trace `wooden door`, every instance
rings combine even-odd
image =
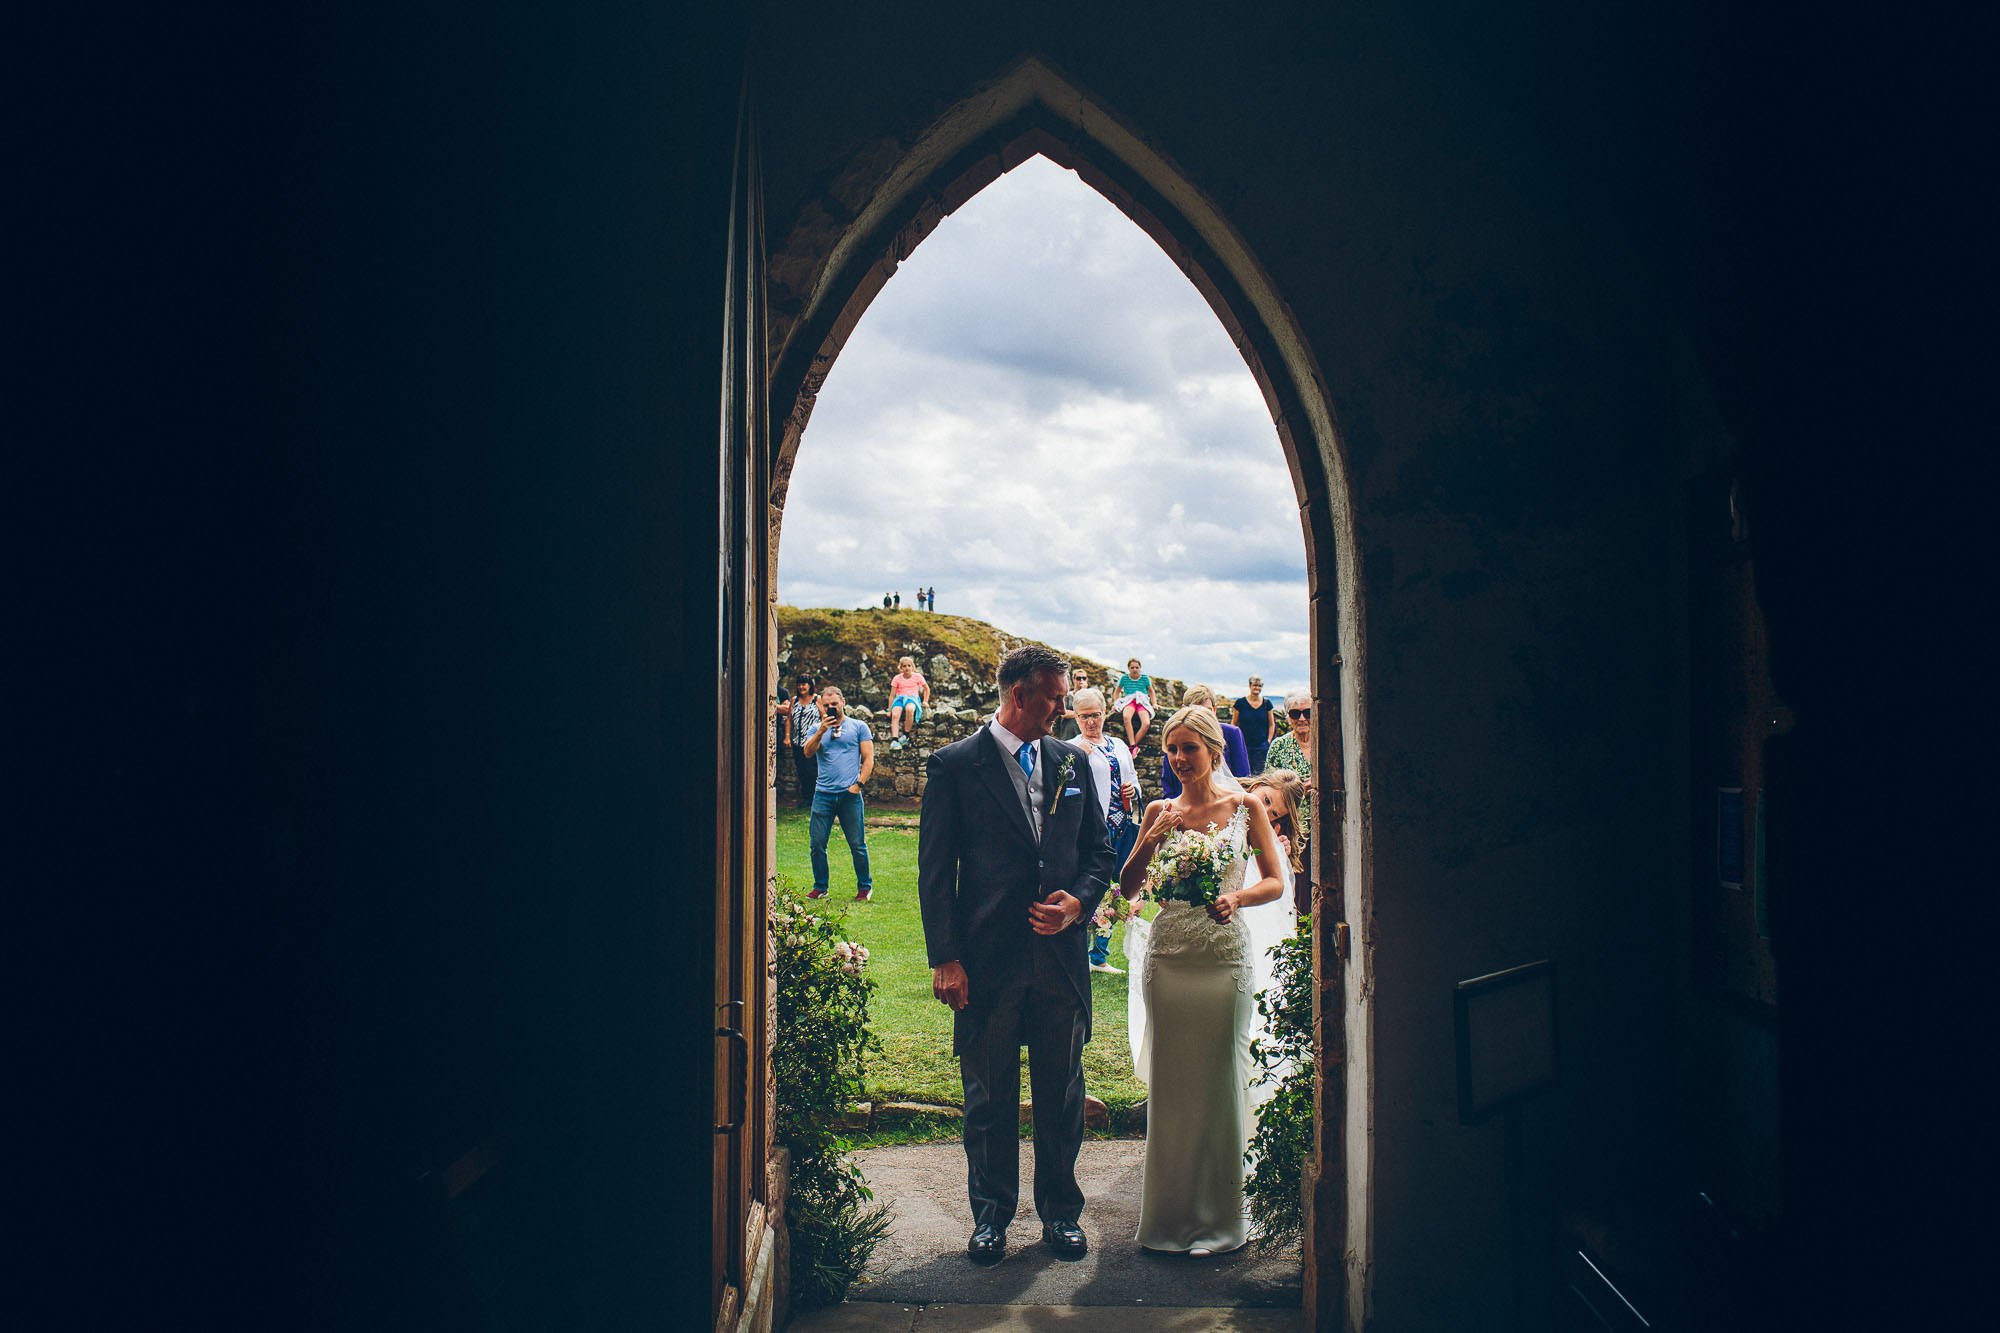
[[[763,548],[768,465],[764,448],[766,387],[761,196],[755,131],[747,93],[739,117],[729,226],[719,486],[721,559],[716,714],[719,721],[715,776],[716,915],[715,960],[715,1128],[712,1207],[712,1305],[716,1328],[734,1328],[756,1294],[753,1279],[766,1233],[764,1159],[766,1136],[766,872],[760,795],[768,785],[770,707],[762,697],[768,629],[759,598],[758,564]]]

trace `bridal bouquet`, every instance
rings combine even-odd
[[[1129,920],[1137,911],[1136,903],[1115,891],[1115,885],[1093,914],[1092,923],[1094,934],[1101,938],[1109,938],[1116,924],[1121,921]]]
[[[1205,831],[1176,829],[1155,854],[1147,869],[1144,886],[1154,897],[1164,901],[1179,900],[1203,907],[1211,906],[1219,895],[1222,876],[1239,855],[1225,831],[1211,822]]]

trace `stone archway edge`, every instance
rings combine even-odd
[[[790,472],[807,422],[832,364],[875,295],[941,219],[1011,167],[1039,153],[1076,172],[1151,236],[1195,285],[1237,346],[1265,398],[1293,481],[1306,538],[1315,690],[1323,713],[1338,715],[1337,742],[1320,729],[1314,766],[1339,815],[1338,851],[1314,839],[1314,902],[1333,906],[1317,913],[1315,1031],[1319,1033],[1321,1082],[1315,1091],[1316,1145],[1310,1170],[1306,1314],[1312,1326],[1365,1328],[1372,1295],[1374,1112],[1371,854],[1361,571],[1345,471],[1326,382],[1292,312],[1225,214],[1165,153],[1044,62],[1034,56],[1017,62],[913,135],[865,143],[818,198],[795,210],[785,239],[771,254],[769,274],[771,395],[770,519],[763,590],[776,607],[778,542]],[[1346,964],[1333,942],[1337,922],[1359,937]]]

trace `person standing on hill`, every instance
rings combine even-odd
[[[805,744],[805,751],[819,762],[809,830],[810,852],[815,884],[808,896],[815,899],[827,897],[830,871],[827,850],[833,823],[838,819],[849,848],[857,883],[856,901],[868,902],[872,894],[872,879],[865,835],[863,789],[872,774],[874,750],[871,730],[863,720],[845,718],[844,696],[838,688],[829,686],[821,694],[822,719]]]
[[[1250,774],[1262,773],[1272,738],[1275,709],[1274,703],[1263,695],[1263,682],[1260,676],[1253,675],[1248,678],[1248,694],[1233,702],[1234,721],[1243,736],[1247,749]]]

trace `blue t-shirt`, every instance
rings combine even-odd
[[[860,743],[865,740],[872,740],[872,733],[867,723],[847,716],[841,722],[838,736],[830,730],[822,734],[815,754],[819,764],[816,785],[817,792],[839,793],[858,782],[861,768]]]

